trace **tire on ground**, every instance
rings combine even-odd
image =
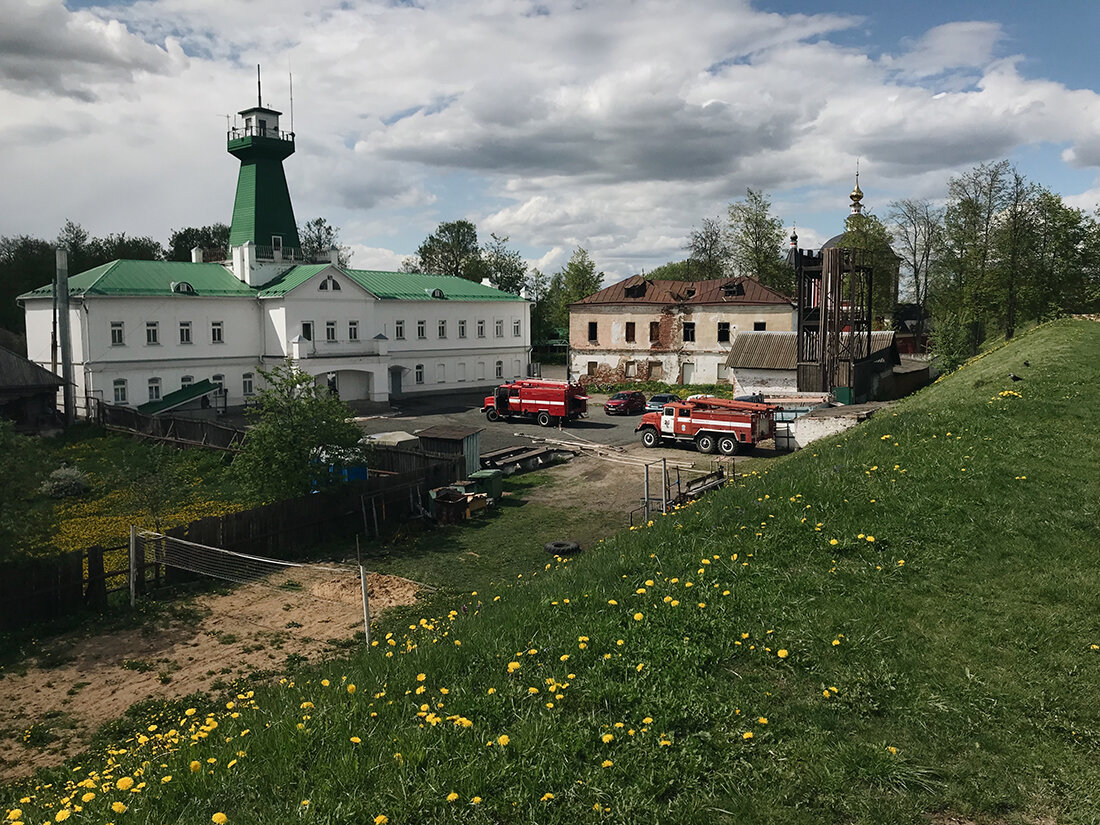
[[[486,412],[486,417],[489,422],[494,422],[499,421],[501,417],[499,413],[495,407],[490,407]]]
[[[713,435],[705,433],[698,435],[695,442],[697,450],[701,453],[708,454],[713,453],[716,448],[716,443]]]
[[[537,421],[540,426],[546,427],[550,425],[551,421],[551,417],[549,413],[545,411],[540,411],[537,416]]]
[[[544,549],[552,555],[567,556],[578,553],[581,549],[579,543],[572,541],[565,541],[560,540],[548,542],[544,545]]]
[[[643,430],[641,439],[644,446],[648,448],[653,448],[659,446],[660,442],[660,437],[656,430],[648,428]]]
[[[719,437],[717,445],[719,452],[724,455],[729,456],[735,455],[739,450],[739,444],[736,438],[730,434]]]

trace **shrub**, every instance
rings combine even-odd
[[[85,475],[76,467],[65,465],[51,472],[49,476],[42,484],[40,489],[43,494],[56,498],[62,498],[82,495],[88,491],[90,487]]]

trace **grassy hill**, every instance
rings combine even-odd
[[[1095,419],[1100,402],[1100,323],[1065,321],[1039,327],[841,437],[820,442],[740,484],[537,573],[469,595],[446,610],[396,628],[369,650],[275,686],[254,685],[207,707],[152,706],[115,728],[117,744],[8,795],[12,821],[255,822],[706,822],[877,823],[924,822],[1093,822],[1100,814],[1100,641],[1097,554],[1100,448]]]

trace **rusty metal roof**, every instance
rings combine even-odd
[[[440,440],[462,440],[468,437],[481,432],[485,428],[466,427],[458,425],[436,425],[425,429],[416,431],[416,435],[421,438],[426,438]]]
[[[637,275],[605,288],[574,303],[569,306],[618,304],[639,305],[697,304],[740,305],[793,305],[792,299],[750,277],[714,279],[698,281],[646,280]]]
[[[730,368],[795,370],[797,365],[797,331],[745,331],[737,334],[733,341],[726,363]],[[891,331],[871,331],[871,354],[893,347],[895,333]]]

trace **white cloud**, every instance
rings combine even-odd
[[[326,216],[355,250],[357,266],[395,266],[440,220],[475,219],[481,232],[508,235],[542,269],[555,272],[576,246],[586,246],[608,275],[626,275],[683,256],[682,239],[703,217],[719,215],[750,186],[771,193],[776,213],[787,221],[823,220],[799,229],[800,240],[829,238],[842,222],[857,157],[869,203],[882,215],[890,198],[940,194],[951,173],[1041,143],[1058,144],[1070,168],[1100,167],[1100,95],[1021,75],[1019,57],[1003,55],[1005,28],[997,21],[957,21],[917,34],[876,57],[829,39],[868,23],[862,18],[830,14],[764,14],[743,0],[548,2],[427,0],[419,7],[368,0],[286,0],[275,14],[258,14],[254,5],[210,0],[146,0],[69,12],[59,0],[23,0],[0,32],[0,130],[9,163],[8,187],[23,197],[0,204],[3,231],[52,236],[67,216],[97,233],[120,231],[166,238],[171,228],[229,219],[236,166],[224,150],[224,115],[253,103],[256,62],[264,65],[264,100],[291,118],[287,73],[293,68],[297,154],[285,164],[298,218]]]

